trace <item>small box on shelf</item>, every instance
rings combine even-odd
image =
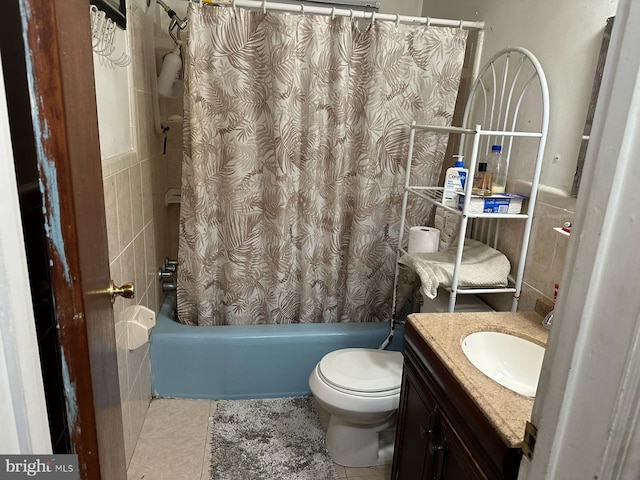
[[[527,197],[509,193],[493,194],[488,196],[472,195],[470,201],[468,213],[472,214],[489,213],[495,213],[518,214],[521,212],[523,202]],[[458,195],[458,210],[462,211],[465,197],[463,192]]]

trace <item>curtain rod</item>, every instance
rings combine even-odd
[[[266,11],[270,10],[283,12],[300,13],[302,14],[307,13],[331,16],[343,16],[354,18],[362,19],[395,21],[396,23],[417,24],[424,24],[428,26],[451,27],[456,27],[466,29],[475,29],[480,30],[484,29],[484,22],[478,22],[424,17],[408,16],[397,14],[388,14],[358,10],[314,6],[279,3],[262,0],[188,0],[194,3],[198,3],[221,6],[241,7]]]

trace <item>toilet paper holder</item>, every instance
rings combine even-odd
[[[136,305],[128,308],[123,312],[127,338],[127,346],[129,350],[134,350],[140,347],[146,343],[148,343],[150,330],[155,326],[156,320],[156,316],[154,311],[141,305]]]

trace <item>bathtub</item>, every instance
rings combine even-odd
[[[389,333],[388,322],[271,325],[219,326],[188,326],[174,321],[176,298],[174,294],[166,296],[150,336],[151,386],[153,395],[159,397],[170,397],[216,399],[268,398],[310,395],[307,378],[317,363],[326,353],[340,348],[357,347],[378,348]],[[401,351],[403,346],[403,328],[399,326],[388,349]]]

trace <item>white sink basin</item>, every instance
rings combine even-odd
[[[525,396],[534,397],[536,392],[545,349],[540,346],[522,338],[507,334],[489,331],[481,331],[466,336],[462,341],[462,350],[472,364],[488,377],[509,389]]]

